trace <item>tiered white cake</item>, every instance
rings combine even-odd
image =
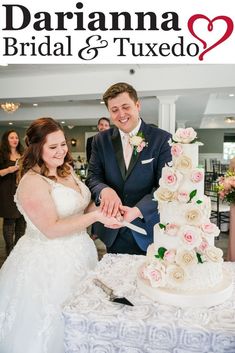
[[[217,305],[228,299],[232,293],[232,282],[230,274],[223,271],[223,254],[222,250],[214,246],[214,239],[220,232],[217,226],[210,222],[210,199],[204,195],[204,170],[198,166],[198,147],[200,143],[196,142],[196,132],[191,128],[177,130],[171,142],[171,148],[173,163],[163,168],[159,187],[153,196],[157,199],[160,216],[160,222],[154,228],[154,243],[148,248],[146,261],[139,271],[138,278],[138,286],[143,293],[152,299],[161,303],[178,306],[210,306]]]

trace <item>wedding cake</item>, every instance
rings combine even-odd
[[[211,209],[210,198],[204,195],[204,170],[198,166],[198,151],[200,143],[196,141],[197,133],[191,128],[177,130],[170,142],[172,157],[172,162],[163,168],[161,178],[159,182],[159,188],[154,192],[154,197],[158,203],[158,210],[160,214],[160,221],[154,228],[154,243],[148,247],[146,260],[139,270],[138,277],[138,286],[141,292],[155,301],[165,304],[180,306],[212,306],[217,305],[228,299],[232,293],[232,282],[231,275],[223,270],[223,251],[214,245],[214,238],[219,235],[220,230],[215,224],[210,222],[210,215]]]

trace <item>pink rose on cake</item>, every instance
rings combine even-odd
[[[178,156],[182,155],[183,151],[181,144],[177,144],[179,143],[175,144],[172,144],[171,149],[171,153],[173,157],[180,157]]]
[[[158,201],[172,201],[174,200],[176,196],[175,192],[172,191],[166,188],[160,187],[154,192],[154,194],[153,195],[155,200]]]
[[[158,264],[154,263],[150,264],[143,269],[143,275],[145,279],[149,280],[152,287],[160,287],[165,285],[166,281],[165,269],[163,265],[159,264],[161,263],[159,261]]]
[[[192,249],[199,246],[201,242],[201,232],[199,228],[187,225],[185,225],[181,227],[178,234],[179,234],[179,237],[183,246],[188,249]]]
[[[202,240],[197,250],[198,250],[200,254],[204,253],[205,251],[209,246],[209,245],[208,241],[204,238],[202,236]]]
[[[172,236],[176,236],[179,229],[179,226],[176,224],[170,223],[166,225],[165,229],[165,233],[167,233],[167,234]]]
[[[165,166],[167,167],[163,167],[162,172],[162,176],[159,182],[160,186],[164,188],[166,188],[172,191],[176,191],[179,186],[180,181],[182,180],[182,176],[178,171],[171,167]]]
[[[201,226],[201,228],[205,235],[209,235],[215,237],[217,237],[220,233],[220,229],[213,223],[209,222],[207,223],[203,223]]]
[[[188,267],[190,267],[197,264],[198,262],[197,256],[195,251],[193,250],[182,249],[177,251],[175,259],[176,263],[181,267],[185,269]]]
[[[181,128],[177,129],[177,130],[173,136],[173,141],[182,143],[187,144],[194,142],[194,141],[197,137],[197,135],[196,131],[192,128],[191,127],[189,128]]]
[[[185,280],[187,276],[186,271],[185,273],[184,269],[177,265],[171,265],[167,268],[166,272],[166,276],[167,282],[169,285],[170,286],[176,287],[180,287],[181,285]]]
[[[192,169],[191,176],[191,180],[193,183],[197,183],[201,182],[204,178],[204,174],[203,171],[198,168],[193,170]]]
[[[184,174],[189,172],[192,168],[192,162],[191,158],[188,157],[184,155],[182,155],[177,158],[175,162],[175,168],[179,170]]]
[[[178,195],[177,193],[177,198],[179,202],[185,203],[189,202],[190,198],[190,195],[188,191],[184,190],[179,190]]]
[[[163,260],[169,263],[173,263],[175,262],[176,250],[174,249],[169,250],[165,251],[164,255]]]

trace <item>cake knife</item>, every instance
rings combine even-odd
[[[113,294],[113,290],[107,286],[101,281],[99,279],[95,278],[93,281],[95,285],[96,285],[100,288],[108,295],[109,299],[111,302],[115,302],[131,306],[134,306],[127,298],[123,297],[118,297]]]
[[[122,226],[125,226],[135,231],[144,235],[148,235],[147,234],[146,230],[140,227],[126,221],[125,221],[120,222],[124,225]]]

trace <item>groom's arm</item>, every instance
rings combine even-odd
[[[100,204],[100,195],[102,190],[108,186],[105,182],[104,174],[105,176],[104,167],[104,161],[103,161],[97,145],[97,140],[96,135],[93,139],[92,150],[91,156],[88,168],[88,176],[86,180],[86,184],[90,190],[92,195],[92,199],[94,200],[96,204]]]

